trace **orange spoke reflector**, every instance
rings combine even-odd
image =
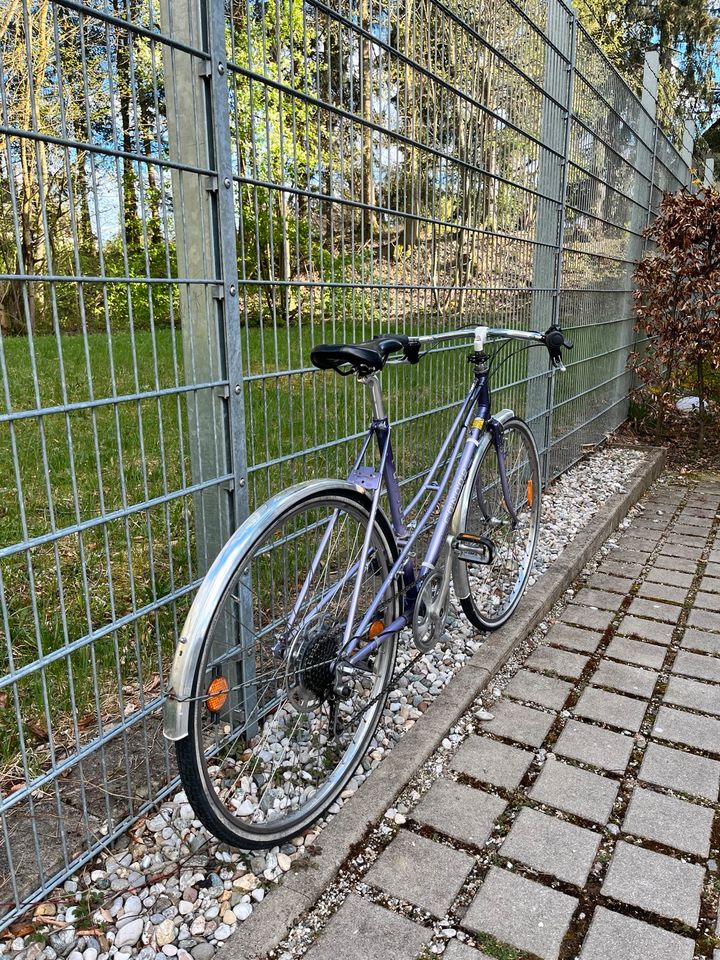
[[[527,481],[527,500],[529,505],[532,506],[533,500],[533,483],[532,478]]]
[[[371,625],[369,629],[368,635],[368,639],[372,640],[380,634],[384,630],[385,626],[384,622],[381,620],[375,620]]]
[[[222,676],[217,676],[210,683],[207,690],[207,699],[206,704],[209,711],[213,713],[220,711],[225,704],[228,698],[229,686],[227,680]]]

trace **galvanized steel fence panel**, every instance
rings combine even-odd
[[[308,357],[313,342],[363,339],[387,329],[423,334],[475,323],[541,329],[557,318],[577,343],[567,375],[550,379],[543,351],[517,354],[496,379],[496,403],[527,415],[542,450],[546,478],[555,476],[622,422],[628,406],[632,268],[662,192],[688,181],[687,165],[654,120],[560,0],[503,0],[488,7],[468,0],[245,0],[49,0],[41,5],[12,0],[0,23],[0,375],[2,379],[0,550],[0,821],[0,927],[111,841],[174,786],[174,765],[159,730],[168,663],[194,590],[220,544],[249,511],[286,484],[311,476],[345,474],[366,425],[367,405],[353,382],[313,370]],[[390,367],[384,375],[399,470],[408,493],[416,486],[467,387],[466,347],[436,350],[417,367]]]

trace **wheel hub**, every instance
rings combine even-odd
[[[339,637],[335,632],[328,630],[321,624],[299,638],[295,655],[291,655],[288,667],[288,693],[290,700],[297,709],[305,709],[332,698],[334,688],[335,662],[339,645]]]

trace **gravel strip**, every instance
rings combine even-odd
[[[208,960],[298,857],[311,857],[322,822],[291,844],[250,855],[219,845],[195,819],[182,791],[162,805],[156,814],[142,821],[91,866],[64,883],[56,898],[35,908],[35,918],[48,924],[44,942],[27,936],[0,944],[0,952],[24,960],[104,960],[117,954],[147,960],[178,956],[179,960]],[[617,448],[589,457],[553,483],[544,499],[541,531],[531,581],[535,582],[606,501],[625,490],[631,475],[645,457],[641,451]],[[461,616],[451,612],[448,621],[449,643],[420,658],[389,695],[388,704],[368,754],[336,804],[329,809],[333,816],[480,646],[483,638]],[[517,651],[495,681],[491,695],[495,697],[523,659],[542,640],[548,628],[545,622]],[[397,670],[403,670],[416,653],[407,637],[398,654]],[[454,745],[457,731],[449,735],[448,745]]]

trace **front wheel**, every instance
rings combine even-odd
[[[273,847],[303,832],[336,800],[366,752],[381,716],[395,661],[396,638],[393,634],[356,668],[336,677],[335,662],[342,643],[356,577],[361,579],[355,624],[360,620],[389,573],[397,549],[386,521],[374,523],[364,570],[358,569],[370,519],[365,496],[340,489],[311,494],[273,517],[261,528],[227,581],[200,655],[191,699],[188,736],[176,743],[178,764],[188,798],[199,819],[218,839],[243,848]],[[399,616],[398,592],[392,584],[386,588],[371,627]]]
[[[511,418],[504,425],[501,443],[508,489],[503,492],[498,455],[494,441],[487,444],[471,470],[467,482],[471,487],[463,533],[485,538],[492,544],[492,561],[488,564],[468,564],[464,589],[455,588],[464,613],[475,626],[487,630],[497,629],[507,621],[520,601],[530,575],[539,533],[541,489],[539,460],[533,436],[527,424],[519,418]],[[513,519],[507,500],[508,498],[517,519]]]

